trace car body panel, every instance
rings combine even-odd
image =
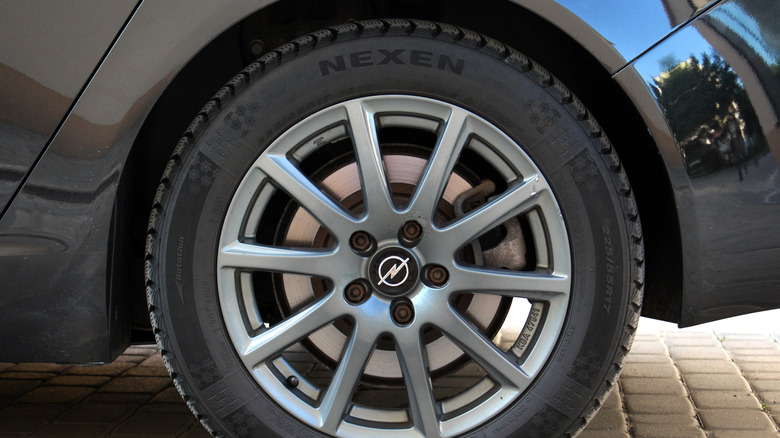
[[[30,168],[38,157],[66,113],[136,5],[138,0],[123,0],[111,2],[88,0],[77,2],[8,2],[3,5],[3,13],[0,17],[0,83],[0,212],[4,209]]]
[[[618,79],[637,87],[630,94],[651,96],[662,113],[674,140],[672,148],[668,138],[661,149],[673,180],[682,230],[684,258],[683,304],[680,324],[684,326],[780,306],[780,280],[777,269],[780,264],[780,131],[780,27],[761,16],[780,17],[780,4],[774,2],[731,0],[723,3],[651,50],[618,75]],[[649,108],[647,102],[639,108]]]
[[[55,136],[23,187],[0,220],[0,279],[17,287],[0,289],[0,342],[14,361],[49,361],[104,362],[129,342],[129,332],[121,334],[126,303],[111,298],[109,285],[112,221],[115,197],[124,162],[144,119],[172,77],[201,48],[220,33],[265,3],[199,1],[184,3],[146,0],[141,4]]]
[[[237,1],[215,2],[200,0],[185,3],[143,0],[75,104],[0,221],[0,279],[8,286],[0,290],[0,344],[4,346],[3,361],[105,362],[110,359],[129,342],[126,302],[112,290],[112,259],[119,184],[129,153],[148,114],[177,73],[214,38],[271,1],[249,2]],[[676,197],[681,222],[699,227],[714,225],[700,217],[700,209],[712,209],[719,200],[705,197],[714,184],[699,188],[697,178],[692,178],[672,129],[648,83],[653,83],[646,67],[665,55],[658,47],[645,52],[661,40],[684,45],[691,32],[699,32],[699,22],[683,24],[706,10],[709,18],[724,5],[741,2],[731,0],[712,7],[703,2],[692,7],[688,2],[657,2],[652,8],[655,15],[641,30],[644,35],[639,42],[623,40],[637,31],[619,24],[626,20],[625,13],[584,13],[575,0],[542,6],[534,2],[518,1],[577,39],[616,79],[638,107],[663,156]],[[778,297],[752,296],[752,308],[734,306],[731,294],[743,292],[750,279],[763,278],[765,286],[778,279],[776,273],[767,273],[766,263],[779,263],[775,245],[764,262],[728,284],[702,284],[703,275],[733,267],[725,249],[734,242],[708,241],[709,247],[700,246],[705,239],[714,237],[704,231],[694,232],[683,228],[685,271],[695,279],[686,281],[686,309],[681,319],[684,325],[702,322],[713,317],[780,306]],[[624,10],[623,2],[613,2],[611,7],[602,6],[601,11]],[[765,186],[768,181],[755,175],[747,182]],[[742,225],[734,215],[726,230]],[[635,15],[627,22],[642,25],[641,15]],[[777,204],[763,204],[774,213]],[[760,190],[745,183],[744,190]],[[775,127],[765,135],[777,135]],[[635,63],[627,63],[644,52]],[[777,137],[766,139],[776,145]]]
[[[543,2],[524,0],[514,0],[519,4],[559,27],[580,43],[612,73],[616,72],[645,51],[716,2],[711,0],[679,1],[654,1],[636,2],[629,7],[623,2],[616,1],[580,0],[560,0],[556,2]]]

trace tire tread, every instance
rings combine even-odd
[[[609,363],[609,371],[596,392],[596,396],[566,429],[565,436],[572,437],[582,431],[598,410],[615,384],[633,340],[640,313],[644,283],[644,247],[637,205],[626,174],[614,149],[597,122],[581,102],[561,83],[542,67],[514,49],[483,35],[451,25],[419,20],[385,19],[358,22],[339,25],[300,37],[265,54],[238,73],[207,103],[186,130],[167,164],[156,193],[147,231],[145,268],[146,292],[152,326],[166,367],[173,379],[175,385],[190,409],[213,437],[223,436],[214,427],[181,373],[182,367],[172,351],[162,308],[159,262],[162,235],[158,231],[164,228],[172,183],[179,178],[187,155],[192,152],[193,146],[208,125],[228,102],[243,92],[251,84],[277,67],[321,47],[361,38],[403,35],[445,41],[479,51],[502,62],[531,79],[543,88],[569,111],[589,135],[604,164],[608,168],[620,202],[628,232],[632,267],[628,304],[625,320],[618,338],[620,343]]]

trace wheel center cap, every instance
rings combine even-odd
[[[408,292],[417,282],[419,270],[417,262],[413,255],[404,249],[396,247],[392,247],[378,251],[374,256],[369,267],[369,276],[373,287],[386,294],[391,295],[399,295]]]

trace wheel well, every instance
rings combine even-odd
[[[122,178],[118,211],[132,212],[122,222],[125,229],[119,234],[128,238],[124,253],[115,255],[112,262],[130,265],[126,279],[117,279],[124,284],[130,284],[134,327],[141,329],[149,326],[143,290],[143,255],[148,213],[160,177],[173,148],[184,131],[210,97],[239,70],[261,54],[303,34],[352,20],[401,17],[433,20],[469,28],[506,43],[537,61],[567,85],[591,111],[604,129],[617,150],[632,184],[642,220],[646,254],[646,283],[643,315],[675,322],[679,321],[682,283],[680,231],[672,189],[662,160],[643,120],[629,99],[607,71],[581,46],[555,26],[521,7],[505,0],[462,1],[458,0],[411,1],[407,0],[280,0],[226,30],[200,51],[175,77],[160,97],[145,121],[134,143]]]

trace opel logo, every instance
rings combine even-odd
[[[404,248],[392,246],[381,249],[373,256],[368,268],[369,279],[375,289],[385,294],[392,296],[396,296],[410,292],[418,282],[419,269],[417,261],[413,254]]]
[[[402,258],[394,254],[383,259],[378,268],[380,279],[377,284],[378,286],[384,284],[391,287],[396,287],[401,285],[407,280],[409,273],[408,264],[410,257]],[[398,275],[402,273],[404,275]]]

